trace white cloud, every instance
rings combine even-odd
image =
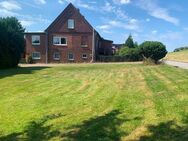
[[[148,17],[146,20],[146,22],[150,22],[151,21]]]
[[[102,26],[97,26],[98,29],[106,30],[111,28],[111,26],[109,25],[100,25]]]
[[[158,31],[157,30],[153,30],[152,33],[154,35],[158,33]]]
[[[128,17],[126,13],[122,10],[121,9],[120,7],[116,7],[111,4],[112,3],[106,2],[105,1],[105,5],[100,8],[102,9],[99,10],[101,13],[106,12],[112,13],[117,17],[121,19],[127,19]]]
[[[97,26],[97,28],[103,31],[106,30],[114,28],[121,28],[122,30],[126,29],[124,30],[131,30],[138,31],[139,29],[139,25],[137,20],[135,19],[130,19],[129,21],[125,22],[120,21],[116,20],[111,20],[113,21],[108,22],[108,24],[100,25],[102,26]]]
[[[46,0],[34,0],[35,3],[39,5],[41,5],[46,4]]]
[[[63,4],[64,4],[65,1],[63,0],[58,0],[58,3]]]
[[[115,7],[110,4],[109,2],[105,2],[105,5],[102,7],[103,11],[110,12],[114,11]]]
[[[21,10],[21,8],[20,4],[15,1],[11,1],[13,0],[9,1],[4,1],[0,2],[0,7],[4,9],[12,11],[10,10]]]
[[[9,17],[13,16],[17,16],[18,14],[16,12],[10,11],[6,9],[0,9],[0,16],[2,17],[6,17],[11,16]]]
[[[131,3],[131,0],[114,0],[112,1],[116,4],[127,4]]]
[[[156,2],[155,4],[155,1],[151,0],[139,0],[139,2],[137,3],[139,7],[140,7],[148,12],[148,14],[156,18],[161,19],[174,24],[174,25],[178,25],[179,24],[179,20],[176,18],[170,15],[168,10],[159,6]]]
[[[64,2],[68,3],[72,3],[77,6],[83,8],[90,10],[94,10],[92,11],[97,10],[92,6],[88,4],[90,3],[86,3],[80,0],[58,0],[58,3],[63,4],[64,4]],[[90,4],[92,4],[91,2]]]
[[[35,23],[32,21],[24,20],[20,20],[20,24],[21,23],[23,27],[28,27],[32,25],[33,24]]]
[[[188,31],[188,27],[185,27],[184,30],[187,31]]]

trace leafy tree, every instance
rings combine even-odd
[[[18,64],[24,49],[25,44],[24,39],[24,29],[17,19],[13,17],[9,17],[5,18],[0,18],[0,68],[5,68],[16,67]]]
[[[129,35],[129,36],[126,41],[125,44],[125,46],[130,48],[134,48],[134,44],[133,40],[132,35]]]
[[[160,59],[161,59],[166,56],[167,53],[166,46],[160,42],[154,41],[147,41],[143,43],[142,43],[139,48],[140,48],[140,52],[143,57],[145,58],[154,60],[156,64]]]

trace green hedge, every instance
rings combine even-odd
[[[130,55],[125,55],[127,56],[98,56],[97,58],[97,62],[129,62],[140,61],[144,60],[140,57],[141,58],[134,58],[134,57]]]

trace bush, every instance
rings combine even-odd
[[[124,47],[122,48],[121,48],[117,55],[120,56],[128,56],[130,62],[131,61],[141,61],[142,60],[142,56],[140,54],[139,48],[132,48]]]
[[[154,60],[154,63],[158,63],[159,60],[165,57],[167,53],[166,46],[161,43],[162,42],[152,41],[147,41],[143,43],[139,46],[140,54],[146,59]]]
[[[30,56],[26,56],[26,63],[31,64],[33,64],[34,63],[32,57],[33,56],[28,55]]]
[[[23,54],[25,44],[24,39],[24,30],[23,28],[16,18],[12,17],[8,17],[6,18],[0,18],[0,68],[5,68],[16,67],[18,64],[21,57],[22,52]]]

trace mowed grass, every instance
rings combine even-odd
[[[188,50],[182,50],[184,51],[174,52],[168,53],[166,57],[165,58],[166,60],[170,60],[184,62],[188,62]]]
[[[62,140],[69,141],[162,141],[188,141],[188,71],[163,65],[159,66],[146,66],[139,64],[130,65],[122,64],[83,64],[81,65],[64,65],[56,67],[35,67],[21,68],[6,70],[0,70],[0,141],[57,141]]]

